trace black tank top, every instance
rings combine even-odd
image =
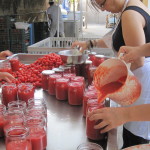
[[[140,7],[134,6],[129,6],[123,11],[130,10],[134,10],[138,12],[145,18],[145,23],[146,21],[145,25],[144,30],[145,35],[146,43],[150,42],[150,15],[142,9]],[[124,39],[123,38],[122,31],[121,20],[120,23],[119,23],[117,28],[116,29],[116,30],[113,35],[113,46],[114,50],[118,51],[120,47],[125,45]]]

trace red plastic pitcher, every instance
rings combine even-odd
[[[94,84],[96,88],[99,92],[99,102],[103,101],[107,97],[111,99],[117,103],[121,105],[129,105],[135,102],[139,97],[141,93],[141,85],[137,78],[136,78],[130,70],[130,65],[126,63],[118,58],[112,58],[106,60],[98,66],[98,67],[94,74]]]

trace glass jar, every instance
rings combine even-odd
[[[95,55],[94,63],[93,61],[94,66],[98,67],[104,60],[105,62],[105,56],[103,55]]]
[[[14,109],[18,109],[19,111],[19,109],[25,113],[26,111],[26,102],[24,101],[16,100],[18,101],[13,101],[8,103],[8,110]]]
[[[31,83],[21,83],[19,84],[18,85],[18,96],[19,100],[26,101],[24,102],[28,103],[28,100],[34,97],[34,89],[35,91],[33,84]]]
[[[51,95],[56,95],[56,79],[60,78],[63,76],[59,74],[54,74],[49,76],[48,85],[48,93]]]
[[[43,117],[44,118],[46,125],[47,123],[47,111],[44,106],[34,105],[30,105],[32,106],[28,106],[27,110],[26,108],[26,112],[25,116],[32,117]]]
[[[88,85],[91,85],[93,81],[94,72],[96,71],[97,67],[96,67],[92,65],[92,66],[89,67],[88,78]]]
[[[21,126],[14,126],[16,127],[12,127],[7,130],[6,131],[6,150],[32,150],[31,142],[30,141],[28,137],[29,135],[29,129],[25,127]]]
[[[47,108],[46,103],[44,99],[45,98],[31,98],[33,99],[29,99],[28,102],[28,106],[35,106],[33,105],[38,106],[44,106],[47,111]]]
[[[71,73],[71,67],[69,66],[60,66],[60,68],[64,70],[64,73]]]
[[[48,83],[49,75],[56,73],[54,72],[56,71],[50,70],[46,70],[42,71],[42,82],[41,82],[43,90],[47,90],[46,91],[48,90]]]
[[[10,109],[12,110],[7,110],[4,114],[5,122],[4,129],[4,133],[6,133],[6,129],[7,130],[12,127],[17,126],[23,126],[24,122],[24,115],[23,111],[14,109]]]
[[[89,99],[97,98],[97,92],[95,91],[87,91],[84,93],[83,100],[83,116],[86,117],[87,105],[88,98]]]
[[[5,72],[12,73],[12,71],[11,67],[10,62],[1,62],[0,65],[0,72]]]
[[[84,77],[78,76],[74,76],[76,77],[71,77],[71,82],[82,82],[83,84],[83,88],[85,88],[85,81]]]
[[[86,60],[86,63],[85,61],[84,66],[82,70],[83,70],[83,75],[86,80],[88,78],[88,74],[90,66],[92,65],[92,61],[88,60]]]
[[[15,58],[9,59],[9,60],[11,67],[12,71],[14,71],[14,72],[19,70],[19,65],[20,63],[18,57],[13,57]]]
[[[59,74],[63,76],[64,70],[65,69],[59,68],[54,68],[51,70],[55,71],[56,74]]]
[[[2,103],[6,106],[7,106],[9,102],[14,101],[18,100],[17,99],[17,88],[16,84],[12,83],[6,83],[2,85]]]
[[[96,93],[97,90],[94,85],[89,85],[88,87],[88,91],[95,91]]]
[[[73,64],[69,64],[65,66],[67,67],[71,67],[71,73],[75,74],[76,76],[76,72],[75,65]]]
[[[96,52],[93,52],[89,53],[88,57],[89,55],[89,60],[91,60],[93,62],[95,58]]]
[[[92,120],[93,121],[89,120],[89,118],[87,115],[86,120],[86,134],[89,139],[99,141],[99,140],[103,140],[104,139],[106,134],[104,134],[100,133],[100,129],[94,129],[94,126],[100,123],[102,121],[100,120],[96,120],[98,121]],[[87,112],[90,112],[94,110],[99,109],[104,107],[104,103],[101,103],[97,104],[97,101],[96,103],[94,99],[89,106],[88,104]]]
[[[83,82],[70,82],[68,85],[68,103],[71,105],[82,105],[83,99],[83,94],[84,90],[83,86]]]
[[[25,121],[25,126],[27,126],[28,127],[30,131],[29,134],[29,138],[31,141],[32,146],[32,150],[42,150],[46,149],[47,145],[47,136],[45,124],[44,119],[43,117],[27,117]]]
[[[99,145],[95,143],[89,142],[85,143],[83,143],[78,146],[77,149],[78,150],[103,150],[103,148]]]
[[[56,99],[61,100],[67,100],[68,98],[68,87],[69,79],[65,78],[59,78],[57,79],[56,80]]]
[[[68,79],[71,80],[71,78],[77,76],[75,74],[71,73],[65,73],[64,72],[63,77]]]
[[[3,137],[4,136],[4,132],[3,127],[4,129],[5,121],[4,114],[6,110],[6,106],[2,104],[0,104],[0,137]]]

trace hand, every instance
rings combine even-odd
[[[10,83],[15,80],[14,75],[13,77],[10,73],[6,72],[0,72],[0,79],[2,79],[8,82],[9,83]]]
[[[127,122],[127,114],[125,109],[127,108],[121,107],[114,107],[116,108],[110,107],[104,107],[106,108],[101,108],[88,113],[88,116],[90,120],[103,120],[100,123],[94,126],[95,129],[101,129],[101,131],[99,132],[103,133],[108,132],[110,130]]]
[[[75,41],[77,42],[73,42],[71,48],[79,47],[80,51],[81,52],[82,52],[87,49],[88,49],[88,45],[86,41]]]
[[[121,58],[122,59],[126,62],[128,63],[132,63],[137,60],[137,59],[141,57],[140,52],[140,48],[138,47],[122,46],[119,50],[118,55],[121,53],[125,53],[124,54]]]
[[[7,56],[11,56],[13,53],[8,50],[4,50],[6,51],[2,51],[0,54],[0,59],[6,59]]]

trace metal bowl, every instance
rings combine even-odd
[[[87,51],[84,51],[84,53],[81,53],[77,50],[64,50],[57,53],[60,55],[60,56],[62,60],[65,64],[80,64],[85,62],[88,57],[88,55]]]

